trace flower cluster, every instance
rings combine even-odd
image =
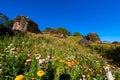
[[[5,50],[7,52],[11,53],[12,54],[17,53],[21,51],[21,49],[19,48],[13,47],[15,46],[11,43]]]
[[[80,63],[76,60],[69,61],[63,60],[59,60],[59,62],[65,64],[67,66],[64,68],[69,69],[73,67],[71,66],[74,66]]]

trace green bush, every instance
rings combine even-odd
[[[107,59],[111,61],[115,64],[120,67],[120,47],[115,47],[117,48],[112,48],[105,52],[107,53],[104,55]]]
[[[68,35],[69,37],[71,34],[67,29],[60,27],[58,27],[56,30],[61,33],[64,34]]]
[[[80,36],[82,35],[78,32],[74,32],[73,36]]]
[[[55,30],[55,29],[48,27],[47,27],[42,31],[45,32],[49,32],[49,33]]]

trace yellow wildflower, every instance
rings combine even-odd
[[[100,77],[100,74],[97,74],[98,77]]]
[[[39,76],[40,77],[45,75],[45,72],[42,70],[41,70],[37,72],[37,76]]]
[[[23,75],[20,75],[16,76],[17,77],[13,80],[24,80],[24,76]]]
[[[71,64],[74,65],[76,63],[73,61],[71,61]]]
[[[111,67],[108,63],[106,67],[109,68]]]
[[[31,80],[36,80],[33,78],[31,78]]]
[[[65,69],[68,70],[71,68],[66,66]]]
[[[60,63],[64,63],[66,61],[64,60],[59,60]]]
[[[87,78],[90,78],[90,75],[88,73]]]
[[[101,68],[100,71],[101,74],[103,72]]]
[[[71,62],[67,62],[67,66],[70,67],[72,67],[72,63]]]

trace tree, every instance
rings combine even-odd
[[[45,30],[42,31],[45,32],[50,33],[50,32],[55,30],[55,29],[48,27],[46,27]]]
[[[4,24],[4,22],[8,20],[8,17],[2,13],[0,13],[0,24]]]
[[[82,35],[78,32],[74,32],[73,36],[80,36]]]
[[[61,33],[64,34],[68,35],[69,37],[71,34],[67,29],[60,27],[58,27],[56,30]]]
[[[7,20],[4,24],[5,27],[12,28],[14,21],[12,20]]]

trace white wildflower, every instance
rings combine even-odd
[[[37,60],[41,58],[41,55],[39,54],[35,54],[35,56]]]
[[[9,52],[12,53],[16,53],[16,48],[11,48]]]
[[[49,55],[48,57],[47,55],[46,60],[49,61],[51,57]]]
[[[82,75],[83,78],[85,78],[85,75]]]
[[[45,63],[46,60],[44,59],[39,59],[38,65],[43,64],[41,63]]]

